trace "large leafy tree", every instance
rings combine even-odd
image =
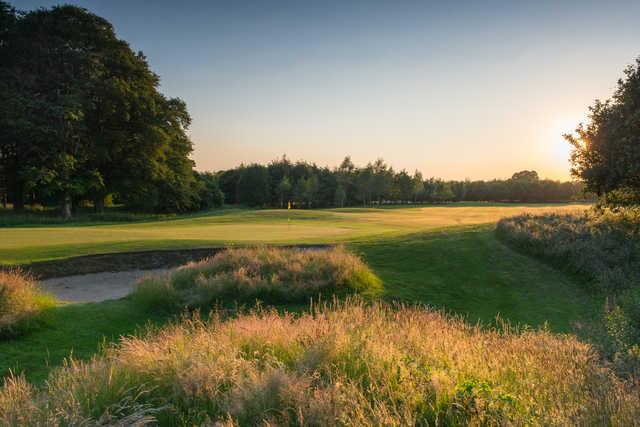
[[[127,43],[117,38],[110,23],[82,8],[67,6],[41,9],[21,15],[0,2],[1,54],[4,60],[1,69],[3,106],[0,116],[4,130],[0,147],[6,177],[13,191],[14,204],[18,209],[22,207],[25,193],[37,188],[38,193],[58,198],[62,203],[64,216],[70,216],[73,199],[92,198],[100,211],[107,195],[116,193],[119,199],[132,207],[149,210],[182,211],[197,208],[199,189],[189,157],[193,145],[185,133],[191,121],[183,101],[176,99],[168,99],[158,92],[159,78],[150,70],[143,54],[133,52]]]
[[[617,88],[612,98],[603,102],[598,100],[589,110],[589,123],[579,125],[575,133],[564,135],[568,142],[573,146],[572,159],[572,174],[586,183],[586,189],[599,195],[602,202],[613,205],[640,204],[640,57],[634,64],[625,70],[624,77],[618,81]]]

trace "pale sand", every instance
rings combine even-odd
[[[162,276],[175,269],[160,268],[162,269],[144,270],[136,270],[120,272],[109,272],[60,277],[41,281],[41,287],[63,301],[76,302],[97,302],[112,299],[119,299],[129,294],[140,279],[146,276]]]

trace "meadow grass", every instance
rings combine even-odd
[[[143,279],[130,295],[131,299],[143,309],[173,311],[189,308],[209,309],[217,304],[253,303],[257,300],[269,304],[307,303],[310,298],[322,295],[343,295],[354,293],[369,296],[380,295],[382,288],[381,282],[360,259],[341,247],[302,250],[298,249],[257,247],[259,248],[234,248],[223,251],[210,258],[197,262],[190,263],[167,276]]]
[[[5,339],[15,337],[24,334],[37,323],[40,316],[43,311],[56,305],[55,298],[39,289],[35,281],[30,277],[17,270],[0,271],[0,339]]]
[[[528,205],[481,204],[443,205],[401,208],[306,210],[255,210],[225,209],[204,215],[183,217],[156,221],[97,225],[53,225],[49,226],[0,228],[0,263],[14,265],[90,254],[165,249],[178,249],[214,246],[272,244],[324,243],[351,242],[384,238],[457,226],[491,223],[505,216],[520,214],[526,212],[539,213],[551,211],[568,212],[584,210],[587,206],[574,204]]]
[[[309,312],[297,316],[259,309],[238,317],[224,320],[214,314],[207,320],[191,317],[141,337],[127,337],[87,362],[69,361],[65,366],[54,370],[43,388],[37,389],[20,377],[8,377],[0,393],[0,422],[11,425],[110,424],[158,423],[168,425],[410,425],[634,425],[640,415],[639,385],[621,380],[602,364],[593,348],[570,335],[558,335],[543,331],[519,331],[507,326],[487,330],[424,308],[347,301],[311,308]]]

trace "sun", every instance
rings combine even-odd
[[[564,139],[563,135],[569,133],[574,133],[578,125],[585,120],[584,117],[574,117],[572,118],[565,118],[555,121],[549,129],[548,142],[549,140],[549,147],[555,160],[563,163],[568,162],[571,151],[571,145]]]

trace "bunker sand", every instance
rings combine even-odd
[[[69,302],[98,302],[106,300],[123,298],[131,292],[138,281],[144,277],[153,276],[162,276],[167,274],[173,269],[163,268],[150,270],[136,270],[120,272],[108,272],[78,275],[55,278],[42,281],[41,284],[42,288],[51,293],[61,300]]]

